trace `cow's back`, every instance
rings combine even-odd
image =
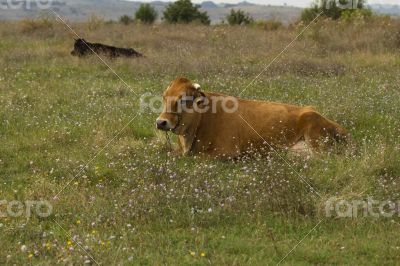
[[[298,133],[295,126],[299,115],[305,108],[292,105],[271,102],[251,100],[247,100],[236,98],[237,102],[237,110],[233,112],[230,108],[226,109],[221,102],[217,103],[215,110],[209,110],[201,116],[201,120],[199,124],[193,149],[197,152],[212,153],[226,155],[237,155],[249,150],[256,149],[261,146],[270,147],[268,146],[277,147],[289,143],[295,142],[298,137]],[[233,97],[215,93],[207,93],[205,97],[212,99],[218,97]]]

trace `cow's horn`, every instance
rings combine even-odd
[[[194,83],[193,86],[196,90],[200,90],[201,86],[197,83]]]

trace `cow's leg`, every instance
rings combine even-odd
[[[319,152],[325,150],[330,150],[336,146],[336,143],[343,143],[347,141],[348,135],[345,129],[336,123],[324,117],[318,113],[313,111],[308,111],[300,115],[298,122],[299,129],[303,136],[307,144],[311,146],[314,151]]]

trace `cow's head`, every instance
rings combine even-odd
[[[178,78],[170,83],[170,84],[163,94],[163,110],[156,121],[156,127],[161,130],[168,131],[173,131],[174,133],[182,135],[186,133],[190,127],[194,125],[198,120],[202,111],[202,106],[207,99],[204,94],[200,90],[200,85],[192,82],[185,78]]]
[[[85,40],[83,39],[76,39],[75,38],[74,49],[75,50],[71,51],[71,55],[76,56],[82,56],[88,53],[90,53],[90,49],[89,49],[87,44]]]

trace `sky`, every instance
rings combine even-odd
[[[307,7],[314,1],[310,0],[247,0],[248,2],[267,5],[269,4],[274,5],[283,5],[286,3],[287,5],[303,7]],[[400,4],[400,0],[367,0],[368,5],[369,4]],[[218,3],[237,3],[242,1],[244,0],[212,0],[213,2]],[[204,1],[209,1],[207,0],[192,0],[192,2],[196,3],[200,3]],[[153,0],[138,0],[136,1],[148,2],[155,1]],[[174,0],[160,0],[169,2]]]

